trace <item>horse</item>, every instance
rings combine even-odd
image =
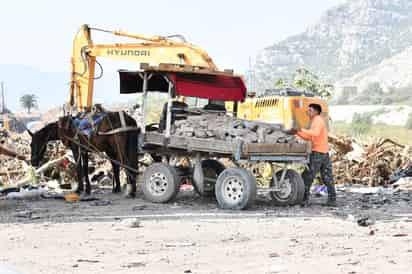
[[[58,134],[58,122],[53,122],[48,124],[44,127],[34,133],[27,129],[27,131],[32,138],[30,146],[31,146],[31,159],[30,159],[32,167],[38,167],[42,162],[47,148],[47,144],[51,141],[55,141],[60,140],[60,136]],[[83,170],[81,164],[80,160],[76,165],[76,170],[78,185],[79,186],[82,181],[83,176],[82,175]],[[67,147],[72,150],[73,156],[76,159],[80,159],[79,149],[73,144],[68,144]],[[78,186],[76,192],[80,193]]]
[[[77,164],[76,166],[78,186],[75,192],[80,193],[84,190],[83,180],[87,183],[85,189],[86,194],[91,194],[91,189],[88,174],[88,153],[91,152],[105,153],[110,158],[113,169],[113,192],[117,193],[121,191],[119,175],[121,166],[125,167],[129,188],[128,197],[135,197],[136,191],[136,180],[138,165],[138,140],[140,132],[135,120],[125,113],[115,112],[105,112],[105,114],[93,133],[89,136],[81,133],[75,124],[75,120],[71,115],[63,116],[56,122],[49,124],[39,131],[33,134],[29,132],[32,137],[31,147],[32,151],[32,156],[31,161],[33,166],[38,166],[44,155],[47,143],[52,140],[61,140],[64,145],[72,150],[75,159]]]

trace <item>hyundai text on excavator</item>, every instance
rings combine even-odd
[[[180,35],[174,35],[165,37],[161,36],[149,36],[119,31],[112,31],[96,28],[92,28],[87,25],[82,25],[80,29],[74,38],[71,65],[70,106],[76,105],[78,109],[83,110],[91,107],[93,102],[93,90],[94,86],[96,58],[101,57],[122,60],[127,60],[138,63],[159,64],[171,64],[186,65],[213,70],[218,70],[210,56],[204,50],[185,41],[184,37]],[[96,31],[108,33],[116,36],[135,39],[136,43],[95,44],[92,39],[92,31]],[[174,37],[181,40],[182,41],[175,41]]]

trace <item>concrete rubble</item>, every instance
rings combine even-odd
[[[0,179],[3,184],[11,181],[15,181],[20,179],[24,176],[24,172],[28,169],[28,165],[24,162],[20,160],[11,157],[0,155]],[[21,155],[30,155],[30,142],[29,137],[22,134],[15,133],[2,129],[0,132],[0,141],[1,145],[11,150],[16,152]]]
[[[241,120],[224,114],[203,114],[196,116],[197,115],[189,116],[184,120],[179,120],[175,122],[172,128],[172,133],[178,136],[204,138],[231,141],[241,140],[246,143],[294,143],[299,142],[298,139],[293,136],[285,134],[282,125]]]

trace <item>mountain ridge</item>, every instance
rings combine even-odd
[[[277,79],[291,76],[295,70],[301,67],[305,67],[327,81],[335,82],[344,78],[348,78],[395,55],[400,53],[412,45],[412,1],[402,0],[350,0],[329,10],[314,24],[308,27],[305,32],[289,37],[262,50],[257,56],[254,69],[258,85],[261,89],[270,88]]]

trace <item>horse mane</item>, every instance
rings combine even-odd
[[[58,126],[57,121],[48,124],[38,131],[35,132],[34,135],[41,139],[49,141],[54,140],[58,140],[58,136],[57,131]]]

